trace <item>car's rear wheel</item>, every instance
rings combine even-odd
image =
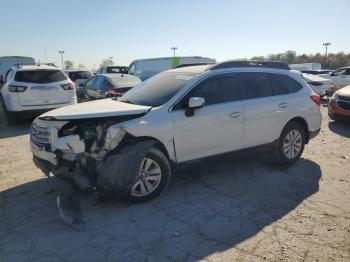
[[[303,152],[305,144],[306,138],[306,131],[299,123],[295,122],[291,122],[286,125],[280,136],[277,147],[277,157],[278,161],[282,164],[291,164],[297,161],[300,157]]]

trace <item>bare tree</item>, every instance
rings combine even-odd
[[[73,67],[73,62],[69,60],[65,60],[64,63],[64,68],[67,69],[72,69]]]
[[[100,67],[105,67],[106,66],[113,65],[114,64],[112,59],[108,58],[109,59],[103,59],[100,65]]]

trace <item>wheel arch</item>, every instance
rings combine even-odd
[[[173,152],[169,152],[169,151],[162,141],[159,140],[159,139],[149,136],[142,136],[138,137],[134,137],[128,139],[130,143],[134,142],[135,143],[143,141],[154,141],[154,146],[162,152],[172,165],[176,162],[175,155],[174,156]]]
[[[309,141],[309,128],[307,123],[305,119],[299,116],[297,117],[295,117],[291,119],[285,124],[284,128],[285,128],[287,124],[294,122],[295,122],[301,125],[303,128],[305,132],[305,135],[306,139],[305,143],[306,145]]]

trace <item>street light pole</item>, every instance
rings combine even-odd
[[[114,64],[113,59],[113,57],[111,55],[109,58],[111,61],[112,66]]]
[[[325,65],[327,65],[327,58],[328,46],[332,45],[331,44],[330,42],[325,42],[327,43],[323,43],[323,44],[325,47],[326,48],[325,53]]]
[[[175,58],[175,53],[178,48],[179,47],[171,47],[171,50],[173,51],[173,55]]]
[[[58,52],[61,56],[61,67],[63,71],[63,54],[66,52],[62,50],[59,50]]]

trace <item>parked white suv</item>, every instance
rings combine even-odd
[[[13,124],[22,115],[27,115],[33,113],[44,112],[54,108],[63,107],[61,106],[76,104],[77,101],[73,83],[62,71],[53,66],[41,65],[34,65],[20,66],[21,65],[13,67],[7,71],[4,84],[1,88],[1,97],[9,124]]]
[[[282,63],[264,62],[233,62],[219,63],[213,66],[194,66],[177,68],[163,72],[138,85],[118,99],[104,99],[66,107],[48,112],[34,120],[31,130],[31,147],[35,164],[46,174],[52,173],[59,177],[67,178],[81,188],[95,191],[104,196],[114,196],[134,202],[145,201],[156,197],[166,189],[170,181],[172,167],[181,164],[215,155],[263,145],[272,148],[279,162],[290,165],[299,159],[306,143],[319,133],[321,124],[320,97],[312,91],[299,72],[289,70],[288,66]]]

